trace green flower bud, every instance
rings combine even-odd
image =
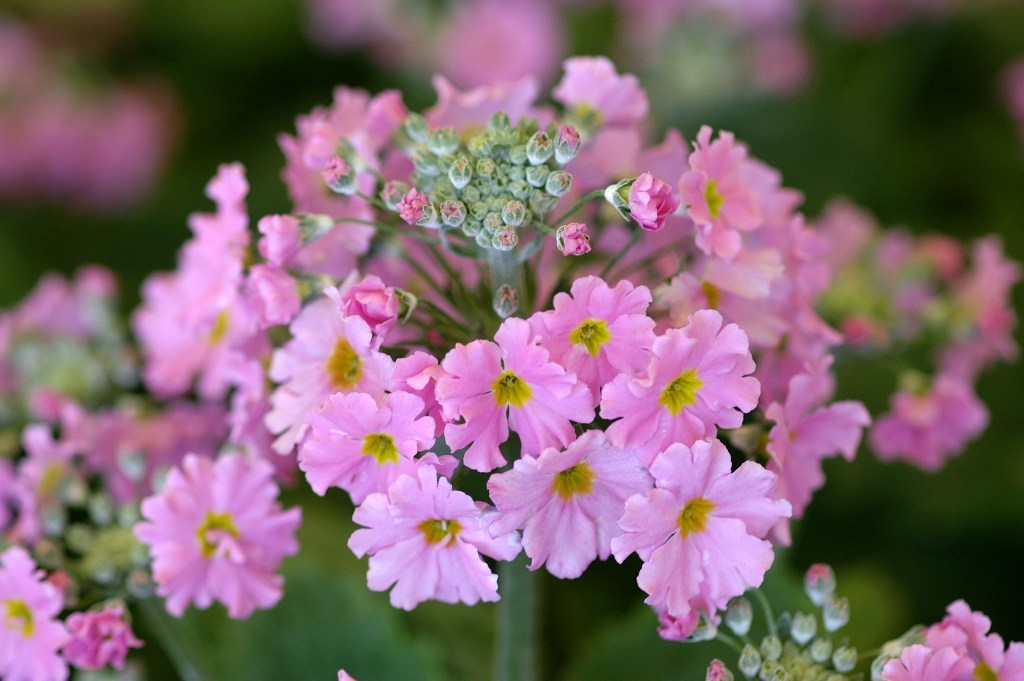
[[[536,132],[528,141],[526,147],[527,157],[530,164],[535,166],[546,162],[554,154],[554,145],[549,137],[543,132]]]
[[[459,135],[453,127],[445,127],[430,132],[426,143],[429,149],[436,155],[441,156],[452,154],[459,146],[460,142]]]
[[[441,204],[441,218],[444,224],[451,227],[460,227],[464,222],[467,216],[467,209],[464,203],[460,201],[446,201]]]
[[[520,200],[514,200],[508,202],[504,207],[502,211],[501,217],[504,224],[510,227],[518,227],[523,224],[527,210],[525,205]]]
[[[531,186],[539,188],[544,187],[549,174],[549,168],[545,165],[529,166],[525,173],[525,179]]]
[[[407,135],[416,142],[421,143],[426,143],[430,132],[428,124],[421,114],[410,112],[405,121],[404,128]]]
[[[560,197],[567,193],[571,186],[572,176],[563,170],[559,170],[549,174],[545,184],[545,189],[549,195]]]
[[[459,156],[451,165],[448,171],[448,177],[453,187],[458,190],[465,188],[469,183],[472,177],[473,170],[471,161],[464,156]]]

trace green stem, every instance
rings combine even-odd
[[[743,648],[736,640],[723,632],[719,631],[716,635],[715,639],[725,644],[738,653],[742,653]]]
[[[631,235],[629,242],[607,263],[599,275],[601,279],[605,279],[612,270],[621,260],[625,255],[637,242],[640,238],[642,233],[640,229],[635,229]]]
[[[363,192],[357,191],[354,195],[366,201],[379,210],[394,212],[381,200],[377,197],[365,194]]]
[[[576,212],[591,200],[604,196],[604,189],[598,189],[590,192],[581,197],[572,207],[556,219],[552,221],[552,224],[560,225],[569,217]]]
[[[352,223],[372,226],[385,233],[412,238],[426,243],[435,244],[439,243],[438,239],[426,234],[415,231],[410,228],[402,229],[389,224],[355,218],[334,218],[335,224],[346,223]]]
[[[523,553],[515,561],[499,563],[499,580],[501,598],[497,607],[496,635],[493,676],[494,681],[535,681],[537,677],[537,575],[526,568],[527,558]]]
[[[763,610],[768,623],[769,629],[772,636],[778,636],[777,624],[776,623],[771,606],[763,592],[759,589],[752,589]]]
[[[201,672],[198,665],[198,656],[191,650],[185,637],[179,632],[174,631],[166,613],[158,600],[152,599],[145,599],[137,601],[139,610],[148,627],[158,639],[161,646],[170,659],[179,677],[184,681],[202,681],[212,677]]]

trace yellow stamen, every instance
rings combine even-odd
[[[717,181],[712,179],[707,181],[705,192],[705,197],[708,207],[709,212],[712,218],[719,218],[721,207],[724,202],[724,197],[717,191]]]
[[[333,350],[326,363],[326,369],[332,385],[340,391],[350,391],[357,385],[362,376],[363,368],[362,361],[346,338],[339,338],[335,344]]]
[[[564,500],[569,501],[574,495],[583,494],[589,494],[592,490],[595,473],[589,464],[582,462],[557,474],[551,488]]]
[[[212,511],[207,511],[203,522],[197,530],[196,534],[201,547],[202,555],[206,558],[210,558],[215,554],[219,543],[211,540],[207,534],[212,531],[219,531],[226,532],[234,538],[239,537],[239,532],[230,514],[226,512],[216,512]]]
[[[571,332],[569,338],[572,343],[585,346],[591,356],[597,356],[602,346],[606,343],[611,340],[611,335],[608,329],[606,320],[596,319],[591,318],[584,321]]]
[[[32,611],[24,600],[20,599],[10,599],[5,601],[4,600],[5,612],[4,624],[8,629],[19,632],[26,637],[31,637],[34,631],[34,620]]]
[[[681,537],[686,538],[689,534],[702,532],[706,529],[707,516],[715,507],[714,503],[701,497],[692,499],[688,502],[681,512],[678,521]]]
[[[682,373],[664,388],[658,400],[659,405],[663,406],[674,416],[679,414],[685,406],[689,406],[695,403],[698,390],[703,386],[703,382],[699,379],[694,369],[688,369]]]
[[[213,326],[208,336],[208,344],[213,345],[222,340],[228,331],[229,317],[227,310],[222,310],[217,316]]]
[[[380,466],[389,463],[396,463],[399,459],[399,452],[396,446],[394,439],[391,435],[384,433],[374,433],[364,436],[361,454],[372,456]]]
[[[526,382],[511,371],[506,370],[492,383],[492,389],[496,403],[500,407],[507,404],[516,407],[523,407],[532,396],[532,390]]]
[[[457,520],[435,519],[422,521],[417,527],[424,534],[428,544],[435,544],[447,540],[447,545],[452,546],[461,530],[461,525]]]
[[[701,284],[701,288],[706,298],[709,308],[714,309],[718,309],[721,297],[721,292],[715,285],[706,281]]]
[[[998,675],[985,662],[981,661],[976,664],[973,674],[976,681],[998,681]]]

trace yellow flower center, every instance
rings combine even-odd
[[[663,406],[674,416],[679,414],[685,406],[693,405],[696,401],[696,395],[699,389],[703,386],[703,382],[698,378],[695,369],[688,369],[682,373],[664,388],[658,400],[659,405]]]
[[[326,370],[333,386],[342,391],[348,391],[354,388],[361,379],[363,368],[362,361],[346,338],[339,338],[336,343],[326,363]]]
[[[51,462],[45,466],[44,471],[38,486],[39,495],[43,497],[48,497],[54,494],[57,490],[64,477],[64,469],[62,465],[55,462]]]
[[[701,497],[692,499],[688,502],[679,515],[678,523],[681,537],[685,538],[692,533],[698,533],[704,531],[706,527],[707,519],[708,514],[715,508],[714,503]]]
[[[389,463],[396,463],[399,459],[399,452],[396,446],[394,439],[391,435],[384,433],[373,433],[365,436],[361,450],[362,454],[372,456],[380,466]]]
[[[228,310],[221,310],[217,316],[207,339],[210,345],[214,345],[224,338],[228,330],[229,320]]]
[[[973,675],[976,681],[998,681],[998,675],[984,662],[978,662],[973,672]]]
[[[4,625],[11,630],[20,632],[24,637],[31,637],[34,630],[34,620],[32,611],[24,600],[20,599],[11,599],[4,601],[5,609]]]
[[[718,309],[721,297],[721,292],[715,285],[706,281],[701,284],[701,288],[706,298],[709,308],[714,309]]]
[[[708,207],[709,212],[712,218],[718,218],[720,215],[720,210],[725,198],[717,191],[717,181],[712,179],[707,181],[705,192],[705,197]]]
[[[239,532],[230,514],[225,512],[215,512],[211,510],[206,513],[204,520],[197,530],[196,534],[200,544],[202,555],[206,558],[210,558],[216,553],[220,540],[216,535],[226,533],[235,538],[239,537]],[[212,537],[210,533],[216,533]]]
[[[506,370],[492,383],[492,389],[496,403],[499,407],[509,405],[516,407],[522,407],[528,402],[532,395],[532,390],[526,382],[511,371]]]
[[[597,356],[602,346],[606,343],[611,340],[611,335],[608,329],[606,321],[592,318],[584,321],[571,332],[569,338],[572,343],[585,346],[591,356]]]
[[[423,533],[428,544],[434,544],[442,542],[447,539],[447,545],[452,546],[461,530],[461,525],[457,520],[435,519],[422,521],[417,528]]]
[[[589,494],[592,490],[595,473],[589,464],[583,462],[558,473],[555,477],[552,488],[562,499],[567,501],[575,495],[582,494]]]

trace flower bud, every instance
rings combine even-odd
[[[822,612],[822,617],[824,625],[827,631],[835,631],[848,623],[850,615],[849,605],[846,598],[838,598],[832,595],[825,602]]]
[[[737,636],[744,636],[749,632],[753,618],[753,609],[750,601],[742,597],[734,598],[729,605],[725,615],[725,621],[730,630]]]
[[[531,166],[526,169],[525,176],[526,182],[533,187],[540,188],[544,187],[550,173],[550,169],[545,165],[539,165],[537,166]]]
[[[832,656],[832,663],[836,670],[842,673],[846,673],[852,671],[856,665],[857,661],[857,653],[855,648],[846,646],[841,646],[835,650]]]
[[[805,591],[815,605],[820,606],[824,603],[826,598],[835,592],[836,586],[836,580],[835,575],[831,567],[827,564],[819,563],[811,566],[806,573],[804,581],[804,587]]]
[[[489,158],[480,158],[476,164],[476,173],[484,178],[489,178],[494,174],[496,167],[493,161]]]
[[[484,158],[489,156],[492,150],[492,146],[491,137],[485,133],[478,133],[469,139],[466,146],[471,155],[478,158]]]
[[[507,190],[513,197],[522,201],[527,200],[531,192],[531,188],[525,181],[513,181],[508,186]]]
[[[509,251],[515,248],[519,239],[517,231],[513,227],[504,225],[495,230],[491,240],[491,247],[496,250],[503,251]]]
[[[474,236],[474,240],[478,246],[484,249],[490,249],[493,233],[481,227]]]
[[[554,146],[550,138],[544,132],[540,131],[533,134],[528,141],[526,145],[527,158],[530,164],[536,166],[544,163],[554,154]]]
[[[489,118],[487,125],[488,130],[495,131],[509,130],[511,127],[511,123],[508,114],[502,111],[494,112]]]
[[[790,629],[790,637],[801,646],[813,639],[817,631],[817,618],[812,614],[797,612],[792,619]]]
[[[353,195],[357,190],[357,175],[353,168],[342,157],[333,154],[326,162],[321,171],[321,176],[327,185],[333,192],[344,195]]]
[[[500,214],[498,212],[492,211],[485,216],[483,222],[484,229],[492,233],[500,228],[505,226]]]
[[[445,127],[430,132],[426,143],[431,152],[438,156],[443,156],[452,154],[459,146],[460,142],[459,135],[453,127]]]
[[[492,305],[496,313],[503,319],[512,315],[519,309],[519,291],[504,283],[496,292],[492,302]]]
[[[718,629],[717,624],[702,614],[696,626],[687,639],[692,642],[699,642],[712,640],[718,635]]]
[[[448,177],[451,183],[456,190],[460,190],[468,185],[472,177],[472,163],[465,156],[459,156],[450,166],[448,172]]]
[[[764,659],[775,661],[780,658],[782,651],[782,643],[778,636],[772,635],[768,635],[762,639],[760,647],[760,652]]]
[[[755,676],[761,668],[762,660],[760,655],[756,649],[748,643],[743,647],[738,662],[738,666],[740,670],[746,677],[751,678]]]
[[[572,160],[579,152],[581,146],[579,133],[572,125],[563,125],[559,127],[555,140],[555,149],[554,154],[556,163],[563,165]]]
[[[605,189],[604,196],[605,200],[613,206],[624,220],[629,220],[629,191],[635,178],[628,178],[620,181],[614,185],[610,185]]]
[[[529,208],[535,215],[542,216],[547,214],[554,208],[558,201],[557,197],[545,193],[538,190],[531,191],[529,202]]]
[[[419,151],[414,154],[413,161],[415,171],[427,177],[436,177],[440,175],[441,169],[438,164],[438,160],[437,156],[427,151]]]
[[[706,675],[705,681],[733,681],[735,677],[722,661],[715,659],[709,665]]]
[[[404,195],[408,193],[410,188],[405,182],[394,180],[386,182],[380,193],[380,198],[390,210],[396,210]]]
[[[510,162],[518,166],[526,164],[528,159],[527,150],[526,145],[515,145],[510,149],[509,156]]]
[[[556,243],[557,247],[562,254],[567,256],[572,255],[581,255],[587,253],[591,250],[590,242],[590,238],[586,231],[586,225],[581,223],[569,223],[559,227],[556,232]]]
[[[762,681],[789,681],[788,675],[783,666],[778,661],[772,660],[766,660],[762,665],[758,677]]]
[[[440,210],[442,222],[447,226],[455,228],[460,227],[464,222],[467,216],[467,209],[464,203],[460,201],[446,201],[441,204]]]
[[[440,226],[437,211],[427,195],[419,192],[414,186],[404,197],[397,207],[402,219],[410,225],[417,225],[431,228]]]
[[[430,132],[428,124],[421,114],[410,112],[405,120],[404,127],[406,134],[414,141],[420,143],[426,143]]]
[[[547,193],[555,197],[560,197],[567,193],[571,186],[572,180],[572,175],[562,170],[558,170],[549,174],[545,184],[545,189]]]
[[[514,200],[508,202],[504,207],[501,215],[503,223],[510,227],[518,227],[522,225],[526,217],[527,210],[525,205],[520,200]]]
[[[481,200],[481,193],[479,189],[472,184],[470,184],[462,190],[460,198],[468,206],[478,202]]]
[[[819,663],[823,663],[830,658],[832,651],[832,646],[831,639],[820,637],[814,640],[811,645],[809,651],[813,660]]]

